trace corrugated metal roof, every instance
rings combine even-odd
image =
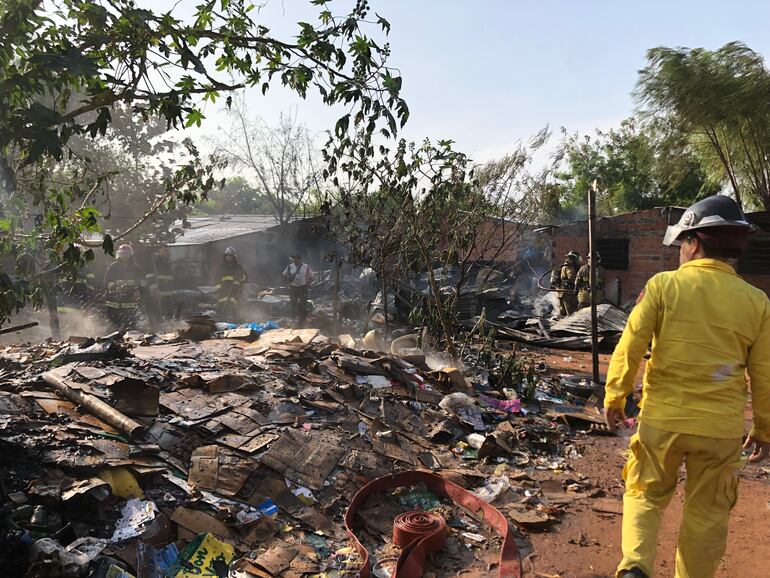
[[[172,245],[199,245],[244,235],[268,230],[280,224],[273,215],[214,215],[202,217],[191,217],[187,219],[190,227],[183,230]],[[181,228],[183,223],[177,222],[173,227]]]
[[[628,316],[625,312],[611,304],[607,303],[597,305],[597,324],[599,333],[618,333],[623,331],[628,320]],[[591,307],[586,307],[569,316],[559,320],[551,326],[550,331],[552,333],[562,332],[581,335],[591,334]]]

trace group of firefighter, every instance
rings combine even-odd
[[[132,245],[124,244],[117,249],[114,260],[107,268],[101,284],[94,273],[87,267],[75,278],[68,277],[60,281],[57,296],[57,310],[60,315],[80,315],[85,311],[102,309],[111,325],[116,329],[123,330],[135,327],[140,310],[145,310],[151,322],[178,317],[179,309],[174,293],[181,288],[172,270],[169,247],[162,246],[151,258],[146,272],[136,262]]]
[[[560,315],[565,316],[571,315],[579,309],[591,306],[591,266],[594,265],[596,269],[596,304],[604,302],[605,271],[601,264],[601,256],[594,251],[594,259],[589,255],[586,264],[582,263],[581,254],[575,251],[570,251],[565,257],[564,264],[552,270],[550,282],[551,289],[558,292]]]
[[[110,324],[117,330],[127,330],[135,327],[141,311],[146,313],[151,325],[157,326],[164,320],[179,319],[182,312],[182,302],[178,299],[179,291],[187,289],[185,281],[176,276],[171,262],[169,246],[161,246],[151,258],[146,272],[137,264],[132,246],[124,243],[117,249],[114,260],[108,267],[105,273],[102,286],[98,286],[95,274],[86,267],[77,278],[62,279],[57,297],[57,309],[60,314],[80,315],[86,310],[102,307]],[[244,288],[247,281],[247,273],[239,261],[236,250],[231,246],[224,250],[214,286],[218,317],[223,320],[235,321],[240,319]],[[304,324],[307,314],[308,289],[314,278],[315,273],[311,267],[302,261],[301,255],[293,254],[290,263],[283,271],[282,276],[289,289],[293,317],[300,325]]]

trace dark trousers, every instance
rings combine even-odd
[[[120,308],[106,307],[106,314],[110,323],[114,329],[121,331],[125,331],[136,327],[138,308]]]
[[[290,286],[290,295],[292,318],[298,318],[301,324],[305,321],[307,313],[307,302],[308,290],[307,286],[295,287],[297,286]]]

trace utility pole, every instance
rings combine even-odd
[[[592,355],[593,381],[595,385],[600,384],[598,342],[597,307],[596,299],[597,297],[596,285],[597,287],[597,271],[595,266],[594,251],[594,232],[596,213],[596,194],[598,187],[598,182],[594,180],[588,192],[588,211],[589,215],[588,220],[589,254],[590,261],[589,270],[590,274],[591,314],[591,335]]]

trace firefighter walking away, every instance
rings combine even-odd
[[[743,447],[751,449],[750,462],[764,461],[770,450],[770,301],[765,293],[742,280],[728,261],[740,256],[746,247],[751,228],[739,206],[729,197],[717,195],[699,201],[684,212],[678,224],[669,226],[662,243],[679,247],[680,268],[652,276],[639,298],[610,362],[604,404],[607,424],[611,430],[625,417],[623,410],[648,343],[652,342],[651,358],[646,364],[638,432],[631,438],[629,456],[623,472],[625,483],[622,530],[622,558],[616,576],[623,578],[652,578],[661,516],[676,490],[680,465],[686,467],[685,502],[679,533],[675,567],[675,578],[713,578],[725,550],[730,512],[737,501],[738,475],[745,462],[741,449],[747,393],[746,373],[750,377],[754,423]]]

